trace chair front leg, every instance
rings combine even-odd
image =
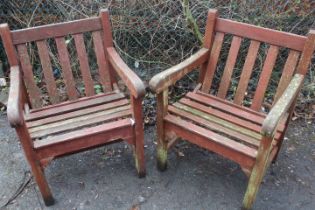
[[[32,148],[31,144],[31,140],[32,141],[26,128],[24,124],[23,126],[20,126],[16,127],[16,131],[19,137],[26,157],[29,164],[30,164],[32,173],[38,186],[46,206],[50,206],[54,204],[54,199],[50,190],[49,186],[47,182],[44,174],[44,170],[36,156],[36,154]]]
[[[246,192],[244,197],[243,204],[243,208],[241,209],[247,210],[251,209],[254,202],[261,183],[267,168],[267,165],[272,146],[272,143],[273,137],[263,136],[258,150],[258,154],[256,160],[256,162],[252,170],[249,180]]]
[[[145,165],[144,148],[144,129],[143,125],[142,108],[142,98],[135,98],[131,95],[131,101],[133,112],[133,117],[135,121],[134,131],[135,141],[134,151],[135,163],[138,175],[140,178],[145,177],[146,173]]]
[[[166,89],[162,92],[157,94],[157,166],[160,171],[165,171],[167,167],[167,144],[164,126],[164,118],[167,113],[168,99],[168,89]]]

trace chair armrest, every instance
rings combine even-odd
[[[203,48],[182,62],[160,73],[156,75],[149,81],[150,89],[156,93],[160,93],[171,85],[175,84],[176,81],[180,79],[195,68],[199,66],[207,61],[209,56],[209,49]]]
[[[108,58],[110,63],[114,69],[120,77],[124,82],[131,93],[135,98],[138,98],[144,96],[145,92],[145,87],[142,81],[125,63],[121,58],[117,52],[113,47],[109,47],[108,49],[107,47]]]
[[[299,74],[295,74],[288,86],[282,95],[273,107],[267,116],[263,123],[261,134],[265,136],[272,137],[273,137],[274,134],[277,128],[278,123],[294,102],[297,95],[303,83],[304,77],[304,75]]]
[[[23,83],[22,78],[20,70],[18,66],[14,66],[10,68],[10,88],[9,92],[8,105],[7,114],[9,122],[12,127],[17,127],[23,125],[24,121],[23,116],[23,109],[24,105],[23,96],[23,92],[22,87],[23,89],[22,81]]]

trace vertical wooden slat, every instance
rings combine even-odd
[[[215,33],[214,31],[216,19],[218,16],[218,11],[214,9],[209,9],[208,14],[206,26],[204,39],[203,43],[203,47],[208,49],[212,49],[211,48],[213,42],[213,38]],[[199,76],[199,82],[202,82],[204,78],[208,62],[207,62],[202,65]]]
[[[32,70],[32,66],[30,62],[30,59],[28,54],[27,49],[25,44],[20,44],[22,45],[17,45],[17,48],[20,59],[20,63],[22,68],[24,81],[28,91],[28,93],[30,97],[30,101],[33,108],[38,108],[42,106],[40,90],[39,89],[36,85],[34,78],[34,75]]]
[[[250,77],[252,73],[259,48],[260,44],[260,42],[252,40],[251,41],[248,52],[246,58],[241,75],[236,92],[235,96],[234,97],[234,103],[238,104],[238,105],[242,104],[249,81]]]
[[[66,89],[68,95],[70,100],[76,99],[78,98],[75,86],[75,82],[73,76],[69,58],[69,54],[67,48],[64,37],[57,37],[59,38],[55,38],[56,44],[58,50],[59,60],[61,65],[63,77],[65,81]]]
[[[225,98],[231,82],[231,79],[233,71],[236,61],[237,57],[240,47],[242,39],[242,38],[235,36],[233,36],[233,37],[227,60],[226,63],[224,71],[219,87],[217,96],[221,98]]]
[[[109,66],[105,56],[105,50],[104,52],[103,42],[100,31],[94,31],[96,32],[92,32],[94,47],[94,48],[96,55],[98,66],[100,76],[100,80],[102,85],[105,90],[104,92],[108,91],[112,91],[111,81],[110,79]]]
[[[295,70],[298,60],[300,53],[297,51],[291,50],[288,57],[283,70],[282,75],[280,79],[278,87],[274,98],[273,104],[276,103],[276,102],[282,94],[290,82]]]
[[[265,60],[261,75],[259,79],[257,88],[256,89],[255,94],[251,107],[253,110],[260,111],[262,102],[263,102],[264,97],[266,89],[268,85],[272,71],[276,61],[279,50],[279,47],[271,45],[269,49],[268,50],[267,56]]]
[[[216,33],[214,40],[213,46],[211,50],[210,57],[208,63],[207,69],[205,75],[202,86],[201,91],[205,92],[209,92],[209,90],[210,90],[213,78],[216,68],[218,60],[222,46],[224,35],[223,33]]]
[[[80,65],[81,72],[85,87],[85,92],[86,96],[90,96],[94,95],[94,83],[91,76],[89,64],[85,46],[84,41],[83,34],[77,34],[73,35],[75,42],[75,44],[79,61]]]
[[[55,80],[52,69],[47,44],[45,40],[41,40],[43,41],[38,41],[36,42],[40,59],[44,75],[48,93],[50,98],[51,103],[54,104],[58,102],[59,100],[56,85]]]
[[[10,66],[14,66],[19,64],[15,49],[14,50],[14,45],[13,45],[11,33],[9,28],[8,24],[1,24],[0,27],[0,33],[3,45],[5,49]]]

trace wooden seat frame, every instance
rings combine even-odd
[[[150,87],[157,95],[157,166],[162,172],[167,166],[167,151],[178,139],[182,138],[199,146],[222,155],[238,163],[249,177],[248,185],[243,202],[243,209],[251,209],[266,169],[271,162],[276,160],[279,151],[287,128],[293,112],[298,94],[309,66],[315,45],[315,31],[311,29],[307,37],[246,24],[218,17],[218,11],[210,9],[208,14],[203,48],[186,60],[154,76],[149,83]],[[264,96],[273,67],[280,47],[289,48],[290,52],[281,77],[273,106],[267,115],[260,112]],[[271,45],[270,46],[252,104],[250,108],[241,106],[255,61],[260,42],[264,42]],[[173,105],[168,105],[168,88],[197,67],[201,67],[199,74],[199,82],[195,90]],[[228,90],[233,70],[242,38],[252,39],[233,102],[225,100]],[[224,34],[230,34],[234,35],[217,96],[210,95],[209,91],[216,68],[223,40]],[[249,138],[239,131],[230,129],[233,125],[238,127],[242,124],[247,129],[254,127],[260,136],[256,149],[235,142],[221,136],[220,132],[225,132],[229,135]],[[192,121],[221,131],[216,133],[191,123]],[[261,127],[254,126],[250,123],[252,115],[258,119]],[[226,127],[216,124],[217,120],[228,123]],[[282,125],[282,131],[277,132]],[[247,115],[247,122],[243,122]]]
[[[1,36],[6,52],[10,66],[10,87],[7,113],[9,122],[16,130],[26,157],[43,198],[46,205],[52,205],[54,200],[44,174],[44,168],[52,159],[116,141],[124,140],[133,146],[136,166],[139,177],[145,177],[143,118],[142,120],[142,100],[145,93],[145,88],[143,83],[140,79],[123,61],[113,46],[112,34],[109,13],[106,9],[100,11],[100,16],[67,22],[11,31],[7,24],[0,24],[0,30]],[[125,98],[118,88],[116,78],[117,74],[127,87],[130,93],[130,108],[124,112],[131,115],[122,119],[118,118],[110,123],[106,123],[64,135],[62,140],[58,139],[43,141],[33,141],[27,121],[31,118],[43,119],[56,116],[55,111],[60,110],[58,118],[63,118],[67,109],[69,113],[67,117],[79,112],[84,104],[86,112],[93,106],[92,101],[96,101],[94,105],[102,105],[102,101],[107,101],[112,97],[105,94],[95,95],[94,88],[88,66],[82,33],[92,32],[99,70],[100,80],[105,90],[110,93]],[[48,92],[52,105],[41,108],[39,104],[41,100],[34,84],[30,62],[20,59],[27,54],[26,46],[27,42],[36,42],[39,52],[47,85]],[[51,66],[45,40],[50,38],[55,39],[68,95],[69,101],[61,103],[59,101]],[[65,43],[65,36],[70,35],[74,36],[85,88],[86,97],[78,99],[74,85],[67,49]],[[53,113],[45,118],[43,114],[48,112]],[[115,106],[115,102],[111,104],[107,106]]]

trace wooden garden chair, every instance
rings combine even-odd
[[[153,77],[150,82],[150,87],[157,95],[157,133],[158,137],[157,154],[158,167],[161,171],[166,169],[167,161],[167,151],[179,137],[201,147],[219,154],[239,164],[243,170],[250,178],[243,202],[243,206],[246,210],[251,208],[266,169],[270,163],[276,159],[292,114],[298,94],[309,66],[315,43],[315,31],[310,31],[307,37],[260,27],[220,18],[216,10],[210,10],[208,14],[203,47],[196,53],[181,63],[166,70]],[[193,92],[189,92],[176,103],[168,105],[168,88],[185,75],[201,65],[199,76],[199,83]],[[289,50],[276,93],[273,98],[272,107],[268,114],[261,111],[264,106],[265,95],[274,66],[277,62],[277,57],[280,48]],[[269,46],[256,88],[251,97],[247,95],[246,99],[251,101],[250,106],[244,106],[244,99],[261,44],[268,44]],[[235,94],[230,90],[231,80],[241,45],[246,40],[250,43],[245,60],[242,65],[242,69]],[[214,74],[220,63],[220,52],[226,36],[233,36],[222,76],[219,84],[215,85],[213,79],[219,75]]]
[[[113,46],[112,34],[108,10],[101,10],[99,17],[95,17],[62,23],[48,25],[14,31],[10,31],[7,24],[1,24],[0,29],[1,35],[11,68],[10,77],[10,88],[7,113],[10,124],[15,128],[34,176],[46,205],[52,205],[54,201],[50,190],[44,175],[43,169],[52,159],[92,148],[116,141],[123,140],[133,146],[137,172],[140,177],[145,176],[142,109],[142,101],[145,91],[144,84],[138,77],[122,60]],[[84,94],[79,95],[77,83],[74,78],[74,71],[69,54],[70,50],[66,40],[73,40],[82,77],[84,85]],[[92,42],[98,68],[98,81],[91,76],[89,61],[85,45],[85,39],[88,32]],[[44,80],[40,81],[43,88],[39,89],[38,83],[34,78],[34,70],[30,60],[31,46],[37,46],[38,53],[42,71],[38,72],[43,74]],[[61,67],[60,74],[61,78],[57,80],[53,67],[50,46],[51,42],[56,44],[56,53]],[[130,90],[130,101],[117,87],[116,73]],[[57,84],[63,81],[66,93],[66,100],[62,101]],[[49,105],[43,104],[43,91],[45,87],[48,93]],[[100,84],[104,93],[96,94],[94,84]]]

